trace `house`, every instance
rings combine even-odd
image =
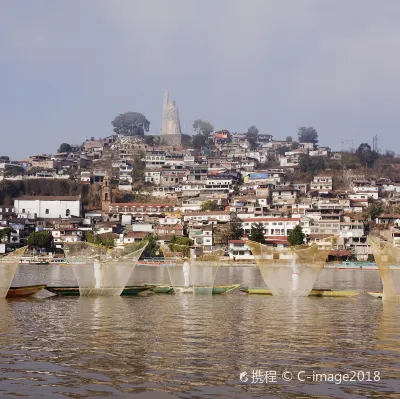
[[[20,217],[33,218],[61,218],[74,216],[79,217],[81,216],[81,201],[79,196],[22,196],[14,200],[15,213]]]
[[[193,244],[196,246],[201,246],[205,252],[211,252],[213,244],[213,226],[194,225],[189,230],[189,238],[193,240]]]
[[[195,223],[211,224],[222,223],[226,223],[230,221],[230,212],[226,211],[209,211],[205,212],[187,212],[183,214],[183,218],[184,222]]]
[[[331,192],[333,188],[333,181],[332,176],[315,176],[312,182],[311,183],[311,190],[314,191],[318,191],[319,194],[327,194]]]
[[[271,218],[259,217],[254,218],[242,218],[242,226],[245,235],[249,235],[251,232],[251,228],[253,224],[261,223],[265,227],[265,232],[264,234],[266,239],[276,240],[280,240],[285,239],[289,233],[296,225],[300,224],[300,218],[289,218],[277,217]]]
[[[254,256],[244,240],[229,240],[228,245],[228,252],[230,260],[237,261],[242,260],[249,261],[254,260]]]

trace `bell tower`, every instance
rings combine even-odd
[[[106,174],[103,181],[101,193],[102,197],[101,205],[101,209],[103,214],[108,214],[109,212],[109,208],[111,204],[111,192],[110,179],[108,175],[109,174]]]

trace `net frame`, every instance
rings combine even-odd
[[[395,246],[388,241],[379,237],[374,237],[368,236],[368,243],[371,247],[381,278],[383,289],[383,293],[382,300],[389,301],[400,302],[400,247]]]
[[[141,255],[148,244],[147,240],[142,242],[130,244],[120,248],[111,248],[96,244],[86,242],[68,243],[64,243],[65,254],[68,261],[71,265],[79,286],[80,296],[117,296],[121,294],[127,283]]]
[[[333,236],[321,241],[325,248],[322,248],[316,243],[293,246],[277,249],[271,246],[251,241],[246,241],[254,256],[258,267],[266,285],[275,296],[290,296],[295,297],[308,296],[313,288],[325,264],[336,237]]]
[[[174,289],[175,293],[180,293],[207,294],[212,295],[216,275],[220,266],[220,257],[223,253],[220,251],[216,251],[212,253],[196,257],[180,257],[173,253],[168,253],[171,255],[164,257],[167,261],[165,265],[167,267],[172,286]],[[187,260],[188,264],[188,270],[184,265]]]
[[[0,258],[0,298],[5,298],[7,294],[12,282],[21,258],[25,251],[27,247],[25,246],[14,251]]]

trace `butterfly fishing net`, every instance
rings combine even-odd
[[[368,242],[371,246],[372,252],[379,270],[383,287],[383,300],[392,301],[400,301],[400,247],[393,246],[393,244],[378,237],[373,238],[368,236]]]
[[[215,279],[220,263],[221,252],[213,252],[215,253],[195,257],[193,256],[185,258],[171,255],[165,258],[171,283],[176,294],[177,293],[212,294]]]
[[[73,271],[78,282],[80,294],[82,296],[117,296],[121,294],[127,283],[134,269],[139,258],[147,245],[147,242],[134,243],[123,248],[115,248],[111,249],[103,246],[84,242],[79,242],[75,243],[65,243],[64,247],[67,260],[72,266]]]
[[[318,277],[324,266],[332,246],[332,241],[326,241],[321,249],[317,244],[295,246],[283,248],[277,248],[256,242],[246,241],[246,244],[250,247],[265,283],[274,296],[291,296],[295,297],[308,296],[317,281]]]
[[[23,247],[6,255],[0,259],[0,298],[4,298],[7,294],[10,287],[20,260],[21,256],[24,254],[26,247]]]

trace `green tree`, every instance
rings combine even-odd
[[[292,141],[291,148],[291,150],[295,150],[299,148],[299,143],[296,141]]]
[[[58,151],[58,153],[71,152],[72,148],[70,144],[66,143],[62,143],[59,148]]]
[[[37,231],[30,234],[27,241],[29,247],[38,248],[38,249],[42,248],[46,248],[47,249],[52,247],[53,243],[53,237],[51,233],[47,231]]]
[[[7,239],[7,242],[10,242],[11,235],[12,233],[16,233],[16,230],[12,228],[8,227],[5,228],[0,230],[0,243],[4,237],[5,238]]]
[[[242,220],[237,217],[236,214],[233,214],[229,223],[222,225],[217,226],[214,233],[214,243],[218,245],[227,245],[230,240],[237,240],[242,239],[244,232],[242,226]]]
[[[200,134],[208,138],[210,135],[214,130],[214,129],[213,125],[209,122],[204,120],[198,119],[194,121],[193,126],[197,134]]]
[[[253,125],[249,127],[246,136],[247,134],[247,139],[249,143],[250,149],[254,150],[255,149],[258,147],[258,141],[259,131],[257,127]]]
[[[150,233],[145,236],[144,240],[149,242],[146,248],[142,254],[142,257],[156,257],[160,255],[160,246],[157,241],[159,238],[155,235],[151,233]]]
[[[371,203],[370,201],[368,207],[364,210],[363,215],[364,219],[367,220],[373,221],[379,216],[383,213],[384,209],[381,202],[377,201],[372,201]]]
[[[372,168],[374,163],[377,159],[379,155],[378,154],[378,153],[372,150],[370,145],[367,143],[362,143],[360,145],[356,151],[356,155],[357,155],[361,163],[369,168]]]
[[[310,143],[317,144],[318,142],[318,134],[316,130],[312,127],[300,127],[298,130],[298,141],[301,143]]]
[[[219,207],[215,201],[211,200],[205,200],[207,201],[203,201],[201,205],[201,211],[214,211],[219,209]]]
[[[287,239],[290,245],[291,246],[300,245],[304,244],[305,236],[305,234],[304,234],[301,226],[300,225],[296,225],[294,229],[289,232]]]
[[[118,134],[129,136],[136,136],[143,137],[145,133],[149,131],[150,122],[146,118],[143,114],[136,112],[127,112],[116,116],[111,123],[114,128],[113,131]]]
[[[112,233],[105,233],[101,234],[97,234],[96,237],[96,243],[107,247],[112,248],[115,246],[115,241],[114,234]]]
[[[292,142],[293,138],[292,140],[292,136],[287,136],[285,141],[290,142]]]
[[[178,237],[174,236],[171,240],[171,242],[169,245],[169,249],[173,252],[178,252],[182,253],[183,256],[190,256],[190,247],[193,243],[194,242],[190,239],[186,237]]]
[[[262,223],[254,223],[253,225],[252,223],[250,235],[248,236],[249,240],[260,243],[265,244],[266,242],[264,234],[265,233],[265,229]]]

